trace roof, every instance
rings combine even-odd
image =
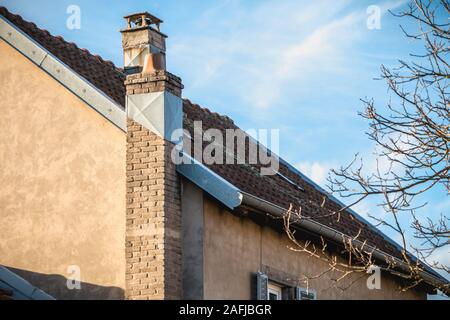
[[[11,13],[4,7],[0,7],[0,14],[2,15],[33,39],[67,65],[86,79],[120,105],[124,106],[125,102],[125,89],[123,84],[125,77],[121,69],[118,68],[110,61],[103,60],[100,56],[91,54],[87,49],[82,49],[72,42],[67,42],[60,36],[53,36],[46,30],[38,28],[34,23],[26,21],[19,16]]]
[[[367,241],[371,245],[391,255],[401,258],[400,252],[380,234],[374,231],[373,227],[363,221],[358,217],[346,210],[341,213],[340,221],[336,222],[337,217],[329,215],[330,211],[337,211],[343,207],[333,200],[326,200],[324,206],[321,206],[325,198],[330,199],[327,194],[318,189],[316,185],[302,177],[283,161],[280,161],[279,170],[280,175],[260,175],[261,165],[241,164],[214,164],[206,166],[223,178],[241,190],[284,208],[288,208],[291,204],[295,207],[301,207],[303,214],[315,218],[318,222],[331,227],[349,236],[356,236],[361,228],[360,238]],[[193,121],[202,121],[204,130],[215,128],[221,130],[238,128],[230,118],[218,114],[185,100],[183,105],[185,114],[184,121],[184,126],[193,135]],[[205,141],[205,146],[210,143]]]
[[[40,289],[30,284],[30,283],[7,268],[3,266],[0,266],[0,300],[54,300],[54,298]]]
[[[0,301],[3,300],[13,300],[12,296],[13,294],[12,290],[8,290],[2,289],[0,287]]]
[[[343,205],[298,171],[284,160],[280,159],[279,174],[273,175],[260,175],[261,165],[241,164],[219,164],[205,165],[219,176],[241,190],[276,205],[287,209],[291,205],[301,207],[304,214],[309,216],[321,223],[350,236],[354,236],[360,232],[360,239],[388,254],[398,258],[402,258],[399,247],[391,240],[385,236],[373,226],[351,210],[346,210],[341,213],[339,223],[336,216],[330,216],[328,212],[340,210]],[[88,50],[79,48],[73,43],[68,42],[59,36],[52,36],[48,31],[40,29],[33,23],[25,21],[19,16],[8,12],[6,8],[0,7],[0,14],[76,72],[116,102],[124,109],[125,105],[125,88],[124,84],[125,76],[122,69],[117,67],[110,61],[103,60],[100,56],[91,54]],[[193,134],[193,121],[202,121],[203,129],[214,128],[221,130],[238,128],[230,118],[216,113],[184,99],[183,103],[184,119],[184,127]],[[324,199],[328,199],[322,207]]]

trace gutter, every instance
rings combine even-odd
[[[177,172],[189,180],[203,190],[211,195],[228,208],[232,210],[242,205],[246,205],[266,213],[282,218],[288,210],[265,200],[245,192],[241,190],[186,153],[182,151],[180,154],[183,159],[176,167]],[[295,221],[294,224],[315,234],[321,235],[338,243],[342,243],[342,239],[350,239],[350,237],[341,232],[313,220],[309,219],[304,219],[299,221]],[[358,240],[353,240],[353,244],[360,247],[364,247],[373,252],[373,256],[378,259],[384,261],[391,260],[404,272],[409,272],[409,266],[399,259],[378,249],[366,244]],[[420,271],[421,277],[428,283],[436,287],[449,283],[444,279],[427,271]]]
[[[336,230],[313,220],[307,219],[293,222],[299,227],[337,242],[342,243],[343,239],[352,239],[343,233]],[[242,197],[242,204],[255,208],[263,212],[269,213],[280,218],[286,213],[287,209],[281,207],[273,204],[265,200],[241,191]],[[365,244],[358,240],[353,240],[353,244],[360,248],[364,247],[368,250],[373,252],[373,256],[377,259],[384,261],[390,260],[394,262],[397,267],[405,272],[409,272],[409,268],[407,264],[397,258],[369,245]],[[447,282],[425,271],[420,271],[419,274],[426,282],[436,287],[437,287],[447,284]]]
[[[305,175],[295,167],[285,160],[283,159],[266,147],[258,142],[257,140],[250,136],[249,137],[250,139],[267,153],[269,152],[277,157],[278,161],[292,171],[297,174],[314,188],[318,191],[325,195],[328,199],[338,204],[339,205],[351,214],[364,223],[375,233],[382,237],[386,241],[393,246],[399,251],[402,251],[403,249],[400,245],[389,237],[383,232],[379,229],[375,227],[368,221],[362,216],[356,212],[353,208],[349,207],[336,197],[331,194],[325,190],[320,186]],[[437,272],[427,265],[424,265],[424,268],[428,270],[425,271],[442,281],[448,281],[441,277]],[[414,262],[418,262],[418,258],[411,254],[411,258]]]
[[[374,232],[382,237],[386,241],[396,248],[397,250],[402,251],[403,249],[398,243],[394,241],[389,237],[382,231],[376,227],[361,215],[356,212],[353,208],[349,207],[336,197],[329,193],[316,183],[310,179],[293,166],[284,160],[279,158],[280,163],[284,164],[286,166],[291,170],[298,174],[300,177],[311,185],[317,190],[322,193],[330,200],[338,204],[343,208],[346,208],[346,211],[355,216],[359,220],[363,222]],[[439,278],[439,274],[437,273],[428,266],[425,266],[425,268],[428,268],[428,272],[433,274]],[[414,256],[410,257],[416,262],[417,258]]]
[[[201,189],[210,194],[229,209],[232,210],[237,207],[242,203],[242,195],[239,189],[223,178],[186,153],[184,152],[179,153],[182,157],[181,163],[176,165],[176,171],[196,185]]]

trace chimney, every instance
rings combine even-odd
[[[127,28],[121,31],[122,35],[122,44],[124,52],[124,69],[127,74],[143,72],[148,73],[154,70],[166,70],[165,57],[165,40],[167,36],[160,32],[160,25],[163,21],[146,12],[144,13],[137,13],[123,17],[127,20]]]
[[[126,166],[127,176],[126,249],[126,290],[125,294],[127,299],[182,299],[181,242],[181,214],[180,183],[174,164],[171,159],[171,153],[177,141],[172,138],[173,131],[182,128],[182,105],[181,92],[182,88],[181,79],[166,71],[165,52],[165,35],[159,31],[161,20],[148,13],[140,13],[126,16],[127,28],[121,31],[124,54],[124,59],[126,74],[127,149]]]

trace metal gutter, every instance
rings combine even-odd
[[[253,143],[255,143],[265,150],[266,153],[269,152],[275,156],[276,156],[279,162],[298,175],[317,190],[327,196],[327,198],[343,207],[348,207],[344,203],[328,192],[300,171],[295,167],[288,162],[283,159],[266,147],[258,142],[257,140],[250,136],[249,136]],[[380,230],[372,225],[372,224],[359,214],[351,208],[347,208],[346,210],[363,222],[368,225],[369,228],[374,232],[380,235],[384,239],[392,245],[398,250],[402,251],[402,247],[394,241]]]
[[[379,229],[374,226],[368,221],[354,210],[346,205],[341,201],[337,198],[325,190],[320,186],[301,172],[295,167],[288,162],[283,159],[249,135],[249,139],[254,143],[258,144],[262,148],[264,149],[266,153],[269,152],[275,156],[276,156],[279,162],[298,175],[307,182],[314,188],[318,191],[324,194],[330,200],[336,203],[342,207],[347,211],[358,219],[363,222],[374,232],[382,237],[386,241],[396,248],[397,250],[402,251],[403,249],[400,245],[389,237]],[[425,265],[427,271],[437,277],[445,279],[435,271],[429,266]],[[411,254],[409,254],[414,261],[417,261],[417,257]]]
[[[309,231],[323,236],[338,243],[342,243],[343,239],[351,239],[350,237],[332,228],[310,219],[305,219],[294,222],[296,225]],[[265,200],[241,191],[243,197],[242,204],[246,205],[281,218],[286,213],[287,209],[281,207],[273,204]],[[403,272],[409,272],[409,266],[397,258],[369,245],[365,244],[358,240],[353,240],[353,244],[357,246],[362,247],[369,251],[373,251],[373,256],[377,259],[384,261],[390,260],[395,262],[395,263]],[[425,271],[421,271],[420,274],[425,281],[436,287],[447,283],[440,278]]]
[[[183,163],[176,166],[177,172],[195,184],[200,188],[211,195],[228,208],[232,210],[241,205],[245,205],[281,218],[285,215],[287,209],[245,192],[239,189],[221,177],[201,163],[183,152]],[[350,237],[341,232],[315,221],[311,219],[304,219],[294,222],[297,226],[315,234],[321,235],[329,239],[338,243],[342,243],[343,239],[350,239]],[[364,246],[367,250],[372,251],[375,258],[384,261],[389,260],[394,262],[403,272],[408,272],[409,268],[404,262],[397,258],[378,249],[366,244],[358,240],[353,240],[354,244],[360,247]],[[431,273],[426,271],[421,271],[420,274],[425,281],[435,286],[439,286],[447,283],[446,280]]]
[[[274,204],[243,191],[239,189],[221,177],[198,161],[183,152],[183,163],[177,165],[177,172],[195,184],[200,188],[214,197],[228,208],[232,210],[241,205],[245,205],[281,218],[286,213],[287,209]],[[350,239],[350,237],[341,232],[308,218],[294,222],[297,226],[341,244],[343,239]],[[373,256],[377,259],[384,261],[389,260],[394,262],[403,272],[408,272],[409,268],[402,260],[364,243],[364,248],[373,252]],[[435,286],[438,286],[446,283],[444,280],[426,271],[421,271],[420,274],[425,281]],[[355,245],[362,247],[363,243],[358,240],[354,240]]]
[[[0,38],[13,47],[64,86],[91,107],[123,131],[126,132],[126,117],[125,112],[122,107],[84,78],[77,73],[17,27],[3,16],[0,16]]]
[[[354,210],[351,208],[345,208],[348,206],[328,192],[321,187],[302,173],[296,168],[284,160],[280,158],[280,163],[282,163],[290,169],[296,173],[303,179],[313,186],[317,190],[325,195],[332,201],[338,204],[344,208],[358,219],[365,223],[371,230],[381,236],[385,240],[396,248],[397,250],[402,251],[403,249],[400,245],[389,237],[379,229],[377,228]],[[441,278],[442,276],[440,275],[429,266],[425,265],[428,270],[427,271],[437,277]],[[417,257],[416,257],[408,252],[410,256],[414,261],[418,261]]]
[[[232,210],[241,204],[242,200],[242,195],[239,189],[193,158],[183,152],[183,163],[177,165],[176,168],[177,172],[211,195],[227,207]]]
[[[11,290],[13,294],[12,297],[15,300],[55,300],[55,298],[36,287],[32,285],[27,281],[11,271],[5,267],[0,266],[0,288]]]

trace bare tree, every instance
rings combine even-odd
[[[310,219],[310,217],[303,216],[301,209],[295,210],[292,205],[283,217],[284,225],[287,235],[293,245],[288,248],[294,252],[306,254],[310,258],[318,259],[324,263],[325,268],[316,273],[304,274],[297,280],[305,284],[307,289],[309,289],[310,281],[327,276],[330,281],[330,286],[324,289],[326,290],[332,288],[344,291],[351,287],[355,282],[364,277],[371,266],[375,265],[372,255],[374,249],[365,248],[364,244],[359,246],[355,244],[359,237],[359,233],[354,237],[342,237],[342,250],[338,252],[329,249],[329,242],[321,235],[319,243],[315,243],[309,240],[302,241],[297,238],[295,224],[299,222],[303,219]],[[342,257],[347,255],[347,260]],[[358,276],[353,276],[358,273]]]
[[[378,226],[384,226],[391,229],[400,236],[402,244],[402,261],[410,267],[409,277],[414,286],[422,282],[420,275],[423,265],[411,257],[408,251],[412,252],[426,264],[450,274],[449,266],[432,258],[436,250],[442,250],[450,247],[450,231],[448,227],[449,218],[448,214],[433,213],[434,218],[429,215],[425,220],[418,215],[418,209],[425,207],[427,203],[420,203],[422,194],[439,192],[448,196],[450,189],[449,175],[450,165],[449,143],[450,139],[450,103],[449,99],[450,63],[450,2],[446,0],[436,1],[423,1],[415,0],[410,2],[406,11],[392,14],[396,17],[412,22],[418,28],[413,32],[406,26],[401,26],[405,37],[422,45],[421,51],[410,55],[411,61],[400,60],[398,68],[381,67],[381,79],[386,81],[390,94],[390,98],[387,108],[378,109],[372,99],[363,99],[365,110],[359,114],[369,122],[368,137],[376,143],[376,168],[368,168],[363,159],[356,155],[354,160],[347,166],[332,170],[328,179],[330,191],[350,200],[349,208],[368,198],[374,198],[388,215],[382,218],[371,216]],[[344,241],[346,252],[360,261],[343,266],[334,264],[334,257],[325,257],[331,269],[336,270],[339,266],[342,274],[346,276],[348,269],[357,272],[369,267],[373,261],[369,252],[362,253],[348,245],[348,241]],[[295,243],[300,251],[308,252],[312,255],[317,253],[317,249],[302,243]],[[411,228],[420,245],[413,245],[405,235]],[[404,215],[409,215],[412,225],[404,225]],[[448,284],[438,289],[448,292]],[[289,237],[294,236],[288,231]]]

